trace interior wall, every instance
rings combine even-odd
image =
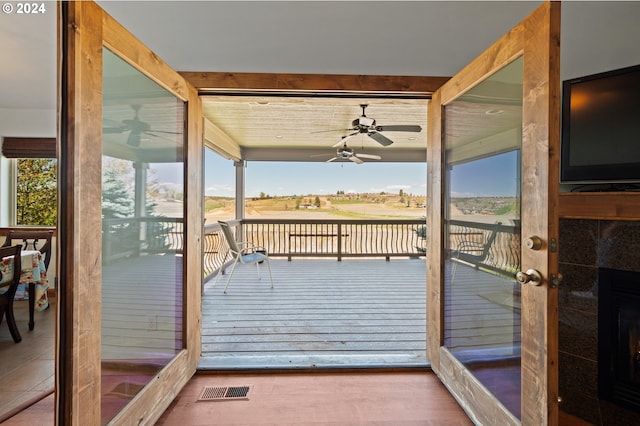
[[[562,5],[561,36],[561,78],[564,80],[625,67],[640,64],[640,50],[637,45],[640,35],[640,1],[564,1]]]

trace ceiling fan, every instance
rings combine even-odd
[[[384,146],[388,146],[394,143],[393,141],[381,133],[386,131],[399,132],[419,132],[423,129],[418,125],[386,125],[384,126],[376,125],[376,120],[371,118],[367,117],[365,111],[368,105],[366,104],[361,104],[362,112],[361,116],[352,121],[352,127],[347,129],[339,129],[336,131],[353,131],[335,145],[332,147],[336,147],[340,145],[348,138],[361,134],[366,134],[377,142]],[[334,130],[326,130],[330,132]]]
[[[347,147],[346,142],[344,142],[342,147],[337,149],[336,154],[334,157],[324,161],[328,163],[338,160],[348,160],[353,162],[357,164],[361,164],[364,162],[362,159],[380,160],[382,158],[378,155],[376,155],[361,153],[355,153],[352,148]]]
[[[133,118],[122,120],[121,124],[117,124],[112,127],[103,127],[103,134],[118,134],[126,132],[130,132],[127,139],[127,144],[135,147],[139,147],[141,142],[141,135],[144,134],[156,137],[163,137],[158,133],[176,135],[182,132],[178,132],[164,131],[151,129],[151,125],[139,119],[139,112],[143,105],[131,105],[135,113]]]

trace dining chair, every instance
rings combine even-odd
[[[42,255],[46,270],[48,270],[51,259],[53,230],[36,231],[22,230],[9,230],[2,248],[19,242],[22,246],[22,250],[38,250]],[[34,320],[34,316],[36,301],[35,288],[35,284],[31,283],[28,287],[29,303],[29,330],[33,330],[35,325]]]
[[[46,269],[48,270],[49,264],[51,260],[53,230],[38,231],[18,230],[20,231],[13,230],[9,230],[3,246],[10,246],[14,244],[14,240],[18,240],[22,244],[23,250],[38,250],[42,254]]]
[[[7,246],[0,247],[0,293],[0,321],[0,325],[5,317],[10,333],[15,343],[19,343],[22,339],[16,324],[13,309],[14,297],[20,282],[21,268],[21,251],[22,247],[18,245],[6,247]],[[11,278],[6,277],[11,272]]]
[[[258,271],[260,277],[259,264],[266,261],[271,283],[271,288],[273,288],[273,283],[268,253],[264,247],[257,246],[250,243],[238,242],[235,237],[228,223],[223,221],[218,221],[226,241],[229,248],[229,252],[233,259],[233,265],[225,286],[224,293],[226,294],[229,284],[238,263],[247,264],[255,264]],[[214,283],[214,287],[222,273],[219,272]]]

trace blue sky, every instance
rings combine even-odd
[[[518,164],[519,160],[518,151],[512,151],[506,153],[454,166],[451,172],[451,191],[453,197],[488,196],[495,196],[512,197],[516,195],[519,182],[519,177]]]
[[[340,190],[347,192],[385,192],[398,193],[401,189],[405,192],[417,195],[426,195],[426,165],[417,163],[387,164],[371,161],[364,164],[346,163],[302,162],[248,162],[246,170],[246,196],[258,196],[262,192],[269,195],[334,194]],[[205,195],[234,196],[235,172],[232,161],[226,160],[212,153],[208,153],[205,158]]]
[[[417,195],[426,195],[426,165],[422,163],[378,163],[370,161],[360,165],[348,162],[336,163],[310,162],[248,162],[246,172],[246,195],[250,197],[259,196],[261,192],[272,196],[279,195],[334,194],[338,191],[365,193],[398,193],[401,189],[406,193]],[[511,197],[515,196],[518,182],[518,156],[516,151],[454,166],[451,173],[452,196],[457,197],[484,196],[500,196]],[[232,161],[225,159],[208,150],[205,156],[205,194],[209,195],[235,197],[235,169]],[[163,182],[181,182],[181,166],[156,164],[153,168],[158,179]]]
[[[378,163],[371,161],[364,164],[309,162],[248,162],[246,172],[246,195],[250,197],[258,196],[262,192],[269,195],[334,194],[339,190],[347,192],[398,193],[401,188],[404,192],[416,195],[426,195],[426,165],[422,163]],[[452,192],[454,196],[512,196],[516,195],[517,157],[516,152],[511,152],[454,167],[452,175]],[[205,195],[234,196],[235,172],[232,161],[223,158],[207,150],[205,158]]]

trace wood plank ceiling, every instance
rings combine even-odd
[[[357,152],[381,156],[381,161],[426,161],[427,111],[428,99],[357,98],[305,96],[250,96],[202,95],[204,117],[225,135],[229,144],[235,144],[243,159],[257,161],[325,161],[334,156],[338,148],[342,146],[342,138],[353,133],[353,121],[362,116],[362,104],[368,105],[365,111],[366,117],[376,120],[376,125],[416,125],[421,127],[421,132],[407,132],[385,131],[381,133],[394,142],[388,146],[383,146],[365,133],[360,133],[346,140],[347,146]],[[213,147],[222,145],[217,138],[206,133],[207,141]]]

